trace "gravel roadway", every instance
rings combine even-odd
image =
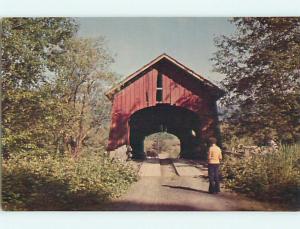
[[[144,162],[140,169],[140,177],[139,181],[132,185],[126,194],[111,202],[104,210],[113,211],[280,211],[287,210],[280,206],[274,204],[262,202],[250,199],[238,194],[221,189],[221,193],[217,194],[209,194],[208,191],[207,169],[205,165],[197,162],[172,159],[168,159],[166,155],[161,155],[159,159],[151,159]]]

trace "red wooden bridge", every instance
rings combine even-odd
[[[164,131],[173,134],[179,138],[181,146],[181,151],[180,156],[183,158],[199,158],[205,155],[207,148],[207,142],[208,138],[214,136],[220,141],[220,137],[218,125],[218,118],[216,102],[224,93],[220,88],[166,54],[163,54],[152,61],[129,76],[124,80],[107,92],[106,95],[113,103],[112,108],[112,118],[108,143],[107,150],[111,151],[115,150],[124,145],[130,145],[133,150],[133,158],[144,158],[144,140],[146,136],[158,132]]]

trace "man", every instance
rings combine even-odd
[[[216,144],[217,142],[216,138],[213,138],[213,137],[209,139],[210,141],[211,147],[209,148],[208,157],[208,166],[209,186],[209,193],[214,194],[218,194],[216,193],[220,192],[219,175],[219,170],[220,160],[222,159],[222,155],[221,150]]]

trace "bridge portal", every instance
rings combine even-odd
[[[218,115],[216,102],[225,92],[209,81],[166,54],[163,54],[158,57],[131,75],[107,92],[106,95],[112,102],[111,124],[107,151],[115,151],[120,147],[130,145],[133,150],[133,154],[134,158],[142,158],[145,156],[143,143],[146,136],[158,132],[164,131],[173,134],[179,138],[181,146],[181,151],[180,156],[183,158],[198,158],[205,157],[207,146],[206,144],[209,137],[216,137],[221,145],[220,134],[218,124]]]

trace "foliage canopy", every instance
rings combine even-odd
[[[214,63],[215,70],[222,73],[226,76],[222,83],[223,86],[228,92],[222,102],[227,109],[227,121],[230,123],[236,134],[252,136],[262,142],[267,137],[277,137],[280,141],[291,142],[299,141],[300,126],[300,18],[277,18],[235,18],[231,21],[236,27],[235,33],[230,36],[222,36],[216,39],[215,43],[218,50],[212,59]]]
[[[104,95],[104,91],[114,78],[114,74],[110,73],[108,67],[113,60],[106,48],[104,39],[83,39],[75,36],[78,27],[75,20],[70,18],[5,18],[1,20],[2,26],[2,58],[1,84],[2,94],[1,98],[2,106],[2,140],[4,157],[12,153],[42,150],[50,152],[70,152],[77,155],[82,150],[82,146],[91,136],[96,135],[104,128],[108,120],[110,106]]]

